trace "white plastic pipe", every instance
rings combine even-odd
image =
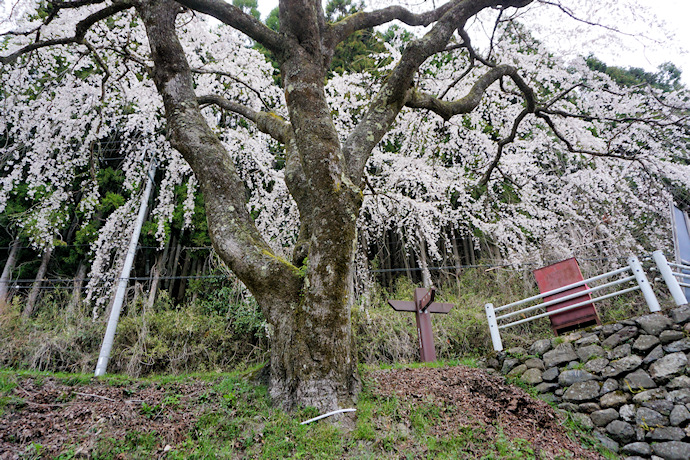
[[[642,267],[637,257],[635,256],[630,256],[627,260],[629,266],[635,276],[649,308],[650,312],[659,312],[661,309],[658,301],[654,293]]]
[[[341,413],[352,412],[356,411],[357,410],[353,408],[350,408],[346,409],[341,409],[329,412],[307,420],[300,423],[302,425],[308,424],[321,419],[334,415]]]
[[[498,352],[503,350],[503,347],[500,335],[500,333],[495,314],[494,308],[492,303],[486,303],[485,307],[487,319],[489,325],[490,333],[494,350]]]
[[[685,269],[686,270],[690,269],[690,265],[686,264],[687,263],[681,264],[672,263],[668,262],[669,266],[677,268],[683,270]]]
[[[652,255],[658,269],[669,290],[670,291],[676,305],[683,305],[688,303],[686,297],[673,272],[665,256],[661,250],[656,250]]]
[[[146,214],[147,207],[153,184],[156,168],[155,160],[152,160],[148,173],[147,183],[141,201],[137,218],[126,256],[122,271],[119,279],[115,297],[106,330],[95,371],[95,376],[101,376],[105,374],[113,344],[116,330],[128,283],[141,230]]]

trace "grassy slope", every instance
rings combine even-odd
[[[311,407],[289,414],[270,406],[265,386],[248,383],[248,373],[212,374],[178,377],[154,377],[143,379],[110,376],[97,380],[87,375],[0,371],[0,416],[12,421],[11,415],[32,410],[31,398],[45,397],[38,394],[43,385],[61,389],[57,400],[65,407],[78,396],[100,392],[99,387],[115,387],[133,399],[146,392],[149,403],[140,402],[126,431],[118,430],[116,425],[100,425],[98,433],[73,431],[70,441],[59,447],[45,446],[36,441],[22,442],[19,435],[0,431],[0,440],[10,440],[10,447],[21,450],[26,458],[55,457],[63,459],[75,458],[86,453],[97,459],[164,457],[174,459],[201,458],[314,458],[318,459],[341,458],[457,458],[512,459],[535,458],[533,446],[524,439],[507,439],[499,422],[495,423],[491,431],[499,434],[491,439],[486,434],[486,427],[479,423],[459,426],[446,436],[433,435],[433,428],[446,412],[457,408],[439,407],[437,403],[423,400],[412,402],[398,398],[378,396],[367,377],[369,371],[363,369],[364,390],[357,405],[356,423],[348,429],[321,422],[301,426],[299,422],[318,415]],[[175,419],[190,422],[181,438],[171,440]],[[56,417],[68,417],[68,408],[56,407],[49,412]],[[202,382],[203,391],[189,392],[185,384]],[[590,442],[588,437],[573,431],[572,436],[582,442]]]

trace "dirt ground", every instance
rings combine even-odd
[[[173,445],[186,439],[195,422],[199,409],[190,410],[186,402],[207,390],[210,384],[206,382],[176,385],[180,400],[165,402],[169,389],[158,388],[154,385],[138,384],[119,387],[96,381],[86,385],[68,385],[51,378],[21,380],[13,393],[19,403],[0,417],[0,460],[25,458],[28,447],[32,444],[42,446],[37,456],[51,459],[72,446],[76,457],[88,458],[97,441],[104,438],[125,439],[127,431],[154,432],[162,434],[166,443]],[[163,411],[166,417],[159,417]]]
[[[0,460],[25,458],[33,446],[41,446],[31,457],[53,458],[69,448],[74,457],[88,458],[97,442],[105,438],[125,440],[128,432],[157,432],[160,440],[157,457],[165,457],[166,450],[185,441],[194,432],[196,420],[209,402],[204,397],[214,383],[199,381],[162,385],[145,382],[124,383],[120,386],[93,380],[84,384],[70,385],[64,379],[17,377],[17,387],[12,389],[0,420]],[[574,442],[562,426],[563,418],[545,403],[532,398],[520,388],[506,384],[503,378],[487,374],[484,370],[461,367],[384,370],[368,373],[374,384],[374,394],[397,397],[406,402],[434,403],[444,407],[454,407],[452,411],[440,411],[442,422],[434,424],[429,435],[449,436],[468,426],[484,425],[488,436],[496,436],[496,422],[500,421],[505,437],[525,439],[532,444],[536,457],[548,459],[571,451],[573,458],[602,458]]]
[[[532,444],[536,458],[551,459],[559,455],[567,455],[569,451],[574,458],[598,459],[603,457],[584,448],[568,436],[562,425],[564,416],[558,414],[545,402],[533,398],[520,388],[506,383],[504,378],[488,374],[483,370],[459,366],[458,367],[406,369],[390,371],[376,371],[372,375],[376,382],[380,393],[384,395],[395,395],[404,400],[434,401],[445,408],[450,406],[460,409],[450,412],[441,411],[442,423],[435,425],[430,434],[442,436],[455,433],[463,426],[474,426],[478,423],[485,424],[487,436],[493,437],[497,435],[495,425],[501,425],[505,437],[523,439]]]

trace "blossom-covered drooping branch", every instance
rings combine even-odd
[[[22,55],[38,49],[60,45],[75,44],[82,44],[85,36],[89,29],[98,22],[117,14],[134,6],[128,2],[117,2],[91,14],[77,23],[74,29],[74,35],[70,37],[57,38],[42,40],[38,40],[21,48],[6,56],[0,56],[0,64],[6,64],[14,62],[18,57]]]

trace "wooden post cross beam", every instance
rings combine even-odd
[[[454,305],[449,303],[439,303],[434,301],[436,289],[432,287],[431,289],[419,288],[415,288],[414,301],[387,300],[395,311],[406,311],[415,312],[420,350],[420,358],[422,362],[432,362],[436,360],[435,348],[431,326],[431,313],[447,314]]]

